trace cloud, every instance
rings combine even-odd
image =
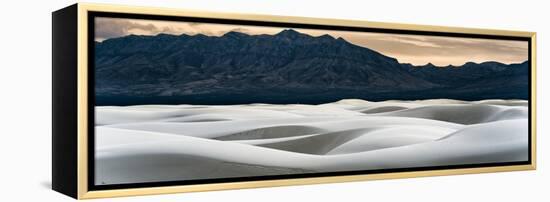
[[[106,39],[124,36],[132,34],[139,35],[156,35],[160,33],[179,35],[184,34],[193,35],[198,34],[202,34],[210,36],[220,36],[230,31],[234,31],[252,35],[256,34],[271,33],[269,34],[276,33],[283,28],[259,27],[246,28],[242,26],[219,24],[210,24],[191,22],[177,22],[169,21],[147,20],[126,19],[116,18],[109,18],[102,17],[96,18],[95,25],[95,41],[102,41]]]
[[[201,33],[209,35],[212,34],[209,30],[201,28],[202,24],[200,23],[176,22],[162,21],[140,20],[113,18],[96,18],[95,25],[95,40],[100,41],[111,38],[115,38],[132,34],[141,35],[156,35],[160,33],[173,34],[179,35],[180,34],[188,34],[192,35]]]
[[[231,29],[230,31],[243,33],[248,34],[250,35],[255,34],[252,30],[241,27],[236,27],[238,28]]]
[[[526,61],[528,57],[528,42],[520,41],[480,39],[432,36],[409,35],[399,34],[384,34],[372,33],[370,34],[348,35],[347,37],[350,42],[376,50],[382,53],[396,58],[403,63],[421,64],[432,63],[438,65],[461,65],[467,62],[473,61],[473,62],[496,61],[507,63],[514,63]]]
[[[132,22],[131,20],[122,19],[102,18],[97,18],[95,22],[95,34],[96,38],[103,39],[118,37],[127,35],[132,34],[132,30],[144,30],[155,31],[159,29],[154,25],[152,23],[144,24]]]
[[[396,35],[388,37],[388,40],[390,40],[408,45],[424,47],[430,47],[441,48],[442,46],[438,44],[424,38],[420,38],[407,36],[399,36]]]

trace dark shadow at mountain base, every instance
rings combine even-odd
[[[335,102],[344,99],[361,99],[371,101],[398,100],[409,100],[440,99],[442,98],[469,101],[474,101],[488,99],[519,99],[528,100],[529,95],[525,88],[519,87],[519,89],[496,89],[478,92],[437,89],[413,92],[397,92],[369,93],[340,90],[331,91],[320,93],[306,93],[298,94],[294,93],[290,94],[276,94],[252,92],[248,93],[216,93],[195,95],[179,96],[96,96],[96,106],[123,106],[134,105],[157,104],[182,104],[205,105],[224,105],[245,104],[258,103],[281,104],[321,104]]]

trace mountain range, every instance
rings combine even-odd
[[[312,36],[288,29],[273,35],[250,35],[238,32],[229,32],[221,36],[160,34],[153,36],[130,35],[95,43],[95,83],[96,105],[121,105],[157,103],[162,104],[186,103],[193,104],[287,103],[302,103],[319,104],[347,98],[358,98],[367,100],[448,98],[466,100],[475,100],[495,98],[504,99],[529,99],[529,66],[527,61],[516,64],[504,64],[496,62],[473,63],[469,62],[461,66],[452,66],[440,67],[430,64],[419,66],[399,63],[397,59],[382,54],[371,49],[353,44],[342,38],[335,38],[329,35]]]

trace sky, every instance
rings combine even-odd
[[[395,58],[401,63],[410,63],[416,65],[423,65],[430,63],[439,66],[453,65],[458,66],[468,62],[474,62],[479,63],[489,61],[495,61],[507,64],[525,62],[528,58],[528,43],[523,41],[463,38],[457,37],[447,37],[420,35],[394,34],[327,30],[307,29],[288,27],[275,27],[253,26],[205,23],[169,21],[111,18],[100,17],[95,19],[95,40],[97,41],[129,35],[156,35],[160,33],[179,35],[184,34],[192,35],[201,34],[212,36],[220,36],[230,31],[235,31],[253,35],[266,34],[273,35],[285,29],[293,29],[299,32],[313,36],[328,34],[336,38],[341,37],[354,44],[375,50],[385,55]]]

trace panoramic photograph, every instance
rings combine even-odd
[[[528,41],[410,34],[241,25],[99,17],[95,17],[93,66],[95,89],[95,155],[94,165],[95,185],[105,185],[268,176],[400,169],[519,162],[529,161],[529,113],[530,83],[529,46]]]

